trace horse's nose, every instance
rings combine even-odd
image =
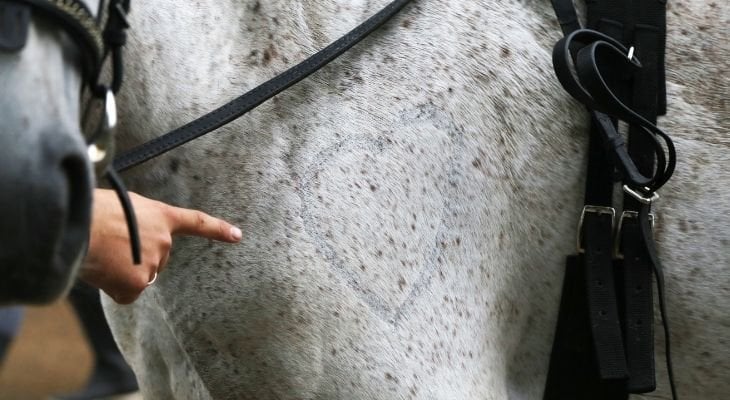
[[[57,298],[69,287],[86,249],[88,241],[92,194],[92,174],[81,139],[56,133],[39,135],[44,139],[33,149],[7,148],[0,137],[0,302],[44,303]]]

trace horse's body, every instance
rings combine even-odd
[[[582,202],[588,116],[582,106],[569,99],[552,76],[550,49],[560,34],[549,2],[423,0],[411,5],[394,21],[333,64],[225,128],[127,174],[131,189],[174,204],[195,207],[231,220],[244,228],[244,242],[236,247],[179,238],[169,267],[133,306],[105,305],[118,342],[138,375],[146,399],[539,399],[544,385],[561,289],[565,255],[575,252],[575,230]],[[666,270],[666,287],[678,386],[683,399],[720,399],[729,394],[730,278],[730,164],[724,71],[730,67],[726,40],[727,4],[684,0],[669,3],[668,74],[669,114],[659,122],[675,139],[680,159],[676,173],[657,204],[657,238]],[[122,148],[143,141],[187,121],[268,78],[329,43],[380,7],[385,1],[161,1],[133,3],[125,86],[119,98]],[[662,354],[657,360],[660,399],[669,397]]]

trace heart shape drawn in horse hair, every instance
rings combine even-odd
[[[341,279],[382,319],[396,325],[405,308],[428,286],[434,271],[443,258],[442,252],[448,229],[449,199],[453,197],[454,156],[460,146],[460,131],[436,116],[437,111],[420,109],[415,115],[408,115],[407,129],[393,130],[371,139],[352,138],[355,134],[319,153],[303,178],[301,186],[302,210],[306,231],[312,238],[319,252]]]

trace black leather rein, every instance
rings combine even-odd
[[[113,162],[113,168],[121,172],[136,166],[221,127],[240,117],[276,95],[314,73],[344,53],[369,35],[398,13],[410,0],[395,0],[357,27],[339,39],[302,62],[226,104],[191,122],[125,152],[116,157]]]

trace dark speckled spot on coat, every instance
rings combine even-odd
[[[169,166],[170,166],[170,170],[174,173],[176,173],[179,171],[180,163],[179,159],[175,158],[171,158]]]
[[[394,376],[388,372],[385,373],[385,378],[390,381],[392,381],[396,383],[398,383],[398,379]]]

